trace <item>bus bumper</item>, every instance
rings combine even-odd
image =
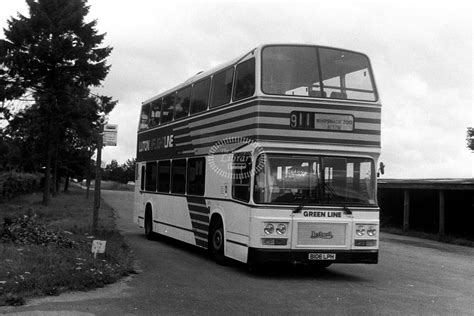
[[[378,250],[344,250],[346,251],[338,250],[299,250],[277,249],[271,249],[249,248],[248,253],[248,263],[253,264],[280,262],[285,262],[305,264],[353,263],[378,264]],[[323,257],[324,253],[331,257],[335,254],[335,259],[327,260],[311,260],[308,258]]]

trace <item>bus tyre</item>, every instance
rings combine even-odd
[[[145,213],[145,224],[144,222],[145,235],[148,240],[154,240],[155,238],[155,234],[153,231],[153,223],[152,214],[151,210],[147,208],[146,212]]]
[[[209,248],[211,256],[216,262],[222,265],[226,265],[226,259],[224,253],[224,231],[222,222],[219,218],[218,220],[214,221],[213,222],[210,229]]]

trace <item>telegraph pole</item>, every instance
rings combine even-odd
[[[103,141],[104,128],[102,124],[99,135],[98,133],[97,147],[96,170],[95,178],[94,195],[93,219],[92,223],[93,231],[97,230],[99,210],[100,206],[101,188],[101,160]]]

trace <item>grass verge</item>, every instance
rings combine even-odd
[[[134,191],[135,187],[134,185],[121,183],[113,181],[108,181],[102,180],[101,183],[101,187],[103,190],[124,191]],[[86,180],[84,180],[78,184],[82,185],[81,186],[81,187],[86,188]],[[94,189],[94,182],[96,181],[91,181],[90,187],[90,191]]]
[[[93,234],[91,230],[92,208],[92,199],[85,200],[85,191],[72,187],[69,193],[64,193],[53,199],[49,207],[41,206],[41,195],[35,194],[21,196],[0,205],[0,214],[3,218],[4,222],[0,229],[0,306],[9,305],[21,305],[25,303],[25,298],[36,296],[56,295],[69,290],[88,290],[112,283],[133,272],[133,260],[129,249],[123,238],[116,229],[113,210],[104,203],[100,210],[99,229]],[[98,254],[95,260],[91,251],[91,246],[94,239],[107,240],[106,250],[105,254]]]

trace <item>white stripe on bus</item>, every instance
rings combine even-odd
[[[245,108],[220,114],[219,113],[215,113],[209,117],[189,123],[188,126],[191,129],[207,124],[217,123],[221,120],[229,119],[251,113],[255,113],[255,118],[257,117],[257,113],[255,112],[256,106],[260,112],[268,112],[285,114],[289,114],[288,107],[282,106],[260,105],[256,105]],[[296,105],[291,107],[291,111],[295,111],[318,112],[323,113],[346,114],[352,114],[357,118],[380,119],[381,114],[380,112],[358,111],[356,108],[348,110],[344,109],[324,108],[318,107],[318,104],[314,104],[314,108],[303,107],[299,107]],[[259,116],[259,118],[265,117],[264,114]]]
[[[195,238],[200,240],[203,241],[208,242],[208,240],[209,239],[205,238],[199,236],[195,236]]]
[[[208,235],[208,231],[195,228],[193,228],[193,231],[198,232],[203,234]],[[195,235],[196,238],[200,237],[196,235]]]
[[[200,144],[213,143],[226,138],[237,137],[247,137],[256,134],[258,129],[258,135],[264,139],[266,135],[289,137],[299,137],[306,138],[310,137],[307,130],[286,130],[254,128],[247,130],[221,134],[219,135],[214,135],[198,139],[192,141],[193,145],[196,146]],[[339,140],[358,140],[371,142],[380,142],[380,135],[376,135],[360,134],[348,132],[343,133],[331,132],[317,131],[317,136],[312,135],[313,138],[320,138],[329,141],[337,142]]]
[[[377,112],[357,111],[357,108],[349,110],[336,109],[326,108],[319,108],[316,103],[314,108],[301,107],[293,106],[291,107],[291,111],[314,112],[323,113],[346,114],[346,115],[350,114],[354,115],[356,119],[359,118],[380,119],[381,113]],[[275,106],[265,105],[258,105],[259,112],[287,113],[289,115],[289,111],[288,107]],[[264,117],[264,115],[263,115],[259,117]]]
[[[190,133],[186,133],[188,134],[176,135],[174,137],[175,140],[179,140],[181,138],[189,137],[190,135]]]
[[[204,208],[206,208],[208,207],[204,204],[202,204],[191,202],[188,201],[188,205],[196,206]]]

